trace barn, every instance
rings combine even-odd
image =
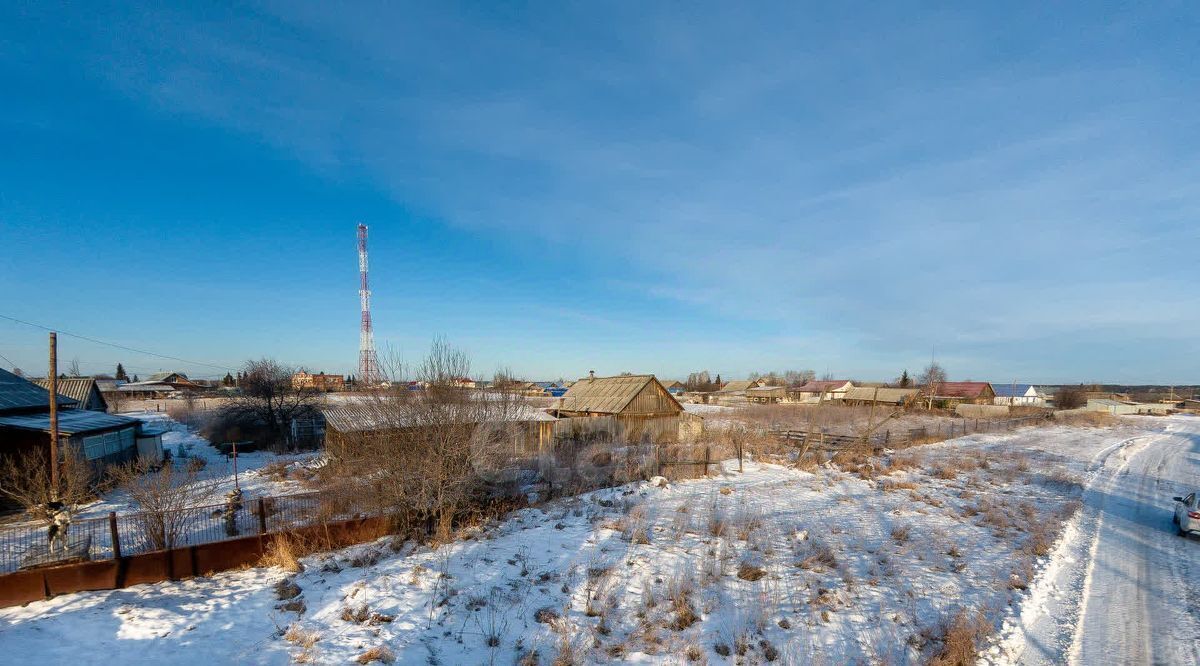
[[[608,437],[621,441],[634,443],[639,442],[667,443],[693,440],[702,430],[702,417],[685,412],[675,397],[652,375],[626,375],[610,377],[597,377],[591,375],[574,383],[550,410],[560,421],[554,425],[557,437]]]

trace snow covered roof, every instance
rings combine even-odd
[[[321,410],[329,427],[339,432],[363,432],[396,429],[410,427],[410,420],[401,410],[387,405],[352,403],[326,408]],[[516,422],[531,422],[556,421],[557,419],[543,410],[522,403],[513,405],[511,409],[498,407],[495,421]]]

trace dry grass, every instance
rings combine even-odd
[[[271,539],[264,554],[260,558],[257,565],[267,567],[278,567],[288,572],[297,573],[305,570],[299,558],[306,554],[300,540],[288,534],[276,534]]]
[[[963,608],[943,630],[937,638],[941,645],[939,650],[929,662],[933,666],[970,666],[975,664],[979,646],[984,638],[991,632],[992,628],[982,611],[970,611]]]
[[[1071,413],[1055,413],[1052,423],[1080,427],[1107,427],[1113,425],[1117,422],[1117,418],[1105,412],[1073,412]]]
[[[908,542],[910,538],[911,527],[906,524],[894,527],[891,531],[891,536],[897,543],[904,544]]]
[[[370,649],[356,657],[355,661],[360,664],[367,664],[375,662],[390,664],[396,660],[394,654],[386,647],[379,646]]]
[[[306,630],[302,628],[297,624],[291,624],[284,635],[284,639],[291,643],[300,647],[305,650],[311,650],[321,637],[318,632]]]

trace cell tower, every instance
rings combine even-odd
[[[360,346],[358,372],[358,380],[362,386],[371,386],[380,382],[378,363],[373,338],[373,333],[370,309],[370,293],[368,279],[367,234],[368,226],[360,223],[358,227],[358,248],[360,272],[360,299],[361,309]]]

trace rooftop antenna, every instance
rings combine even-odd
[[[367,238],[368,228],[365,224],[359,223],[357,228],[358,234],[358,249],[360,273],[360,288],[359,292],[361,309],[359,363],[358,366],[359,382],[366,386],[371,386],[380,382],[377,357],[373,337],[373,331],[370,310],[370,292],[368,280],[368,269]]]

